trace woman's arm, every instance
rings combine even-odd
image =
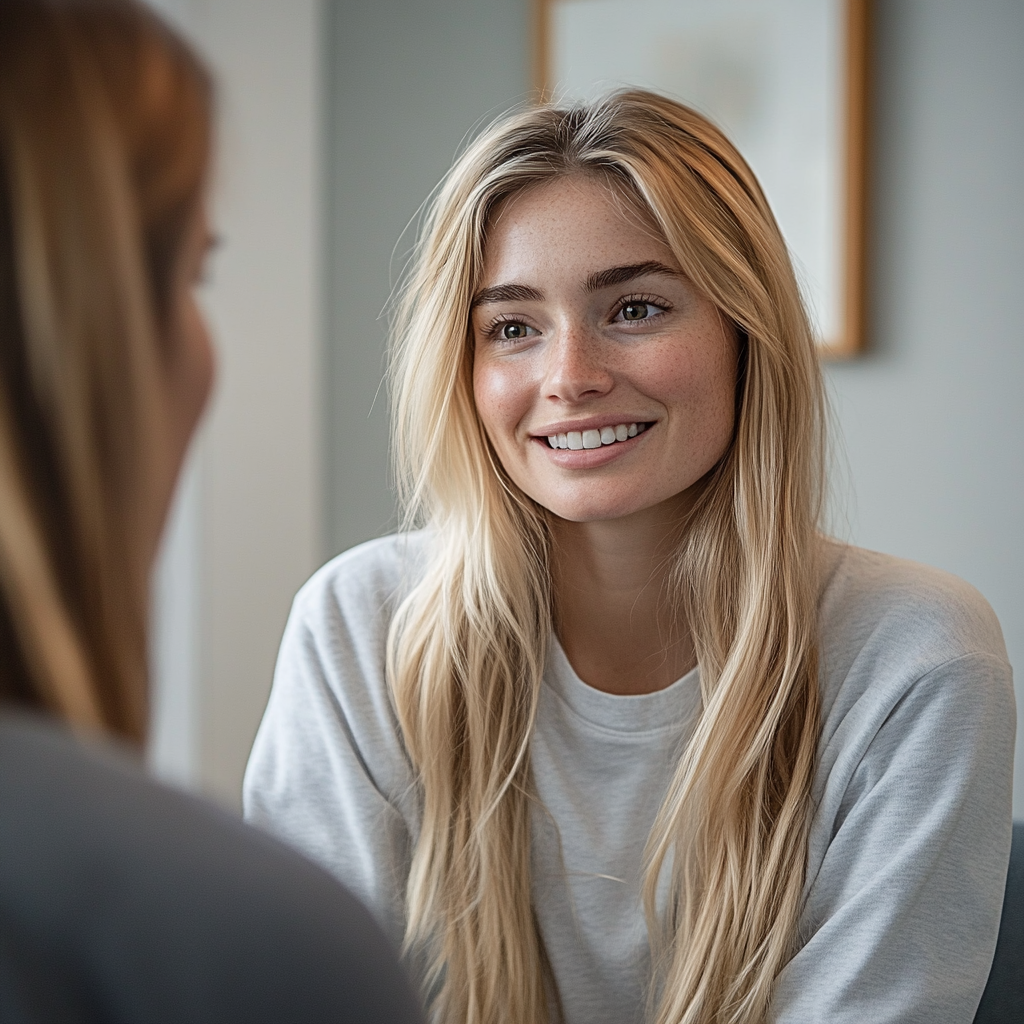
[[[803,945],[781,976],[773,1011],[779,1024],[815,1021],[885,1024],[971,1024],[988,975],[998,929],[1011,834],[1011,779],[1016,715],[1009,664],[989,654],[967,654],[931,670],[907,690],[879,724],[852,769],[838,812],[830,821],[816,820],[814,828],[827,847],[809,887],[800,929]],[[829,743],[851,745],[840,729]]]

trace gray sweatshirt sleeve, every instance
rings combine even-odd
[[[313,577],[296,598],[281,646],[270,699],[249,760],[242,789],[245,819],[274,833],[334,874],[368,907],[397,947],[404,935],[404,891],[418,815],[413,773],[401,741],[383,676],[386,632],[395,599],[395,583],[386,571],[388,560],[372,556],[379,541],[346,554]]]
[[[888,702],[875,700],[851,709],[823,755],[834,762],[820,803],[838,805],[835,815],[819,815],[818,822],[831,833],[810,839],[826,848],[819,867],[809,880],[800,936],[805,943],[781,975],[773,1012],[776,1024],[862,1024],[971,1024],[986,981],[996,941],[1011,835],[1011,772],[1015,717],[1010,668],[1003,658],[981,653],[964,655],[934,668]]]

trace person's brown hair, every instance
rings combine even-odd
[[[155,413],[173,314],[174,279],[186,233],[198,209],[210,159],[211,85],[208,73],[183,41],[142,5],[125,0],[5,0],[0,5],[0,700],[46,709],[77,725],[96,727],[141,741],[148,719],[146,693],[149,513],[141,506],[159,426]]]

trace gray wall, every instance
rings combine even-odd
[[[854,542],[947,568],[974,583],[1000,615],[1012,661],[1024,672],[1024,334],[1018,296],[1024,289],[1024,132],[1019,108],[1024,94],[1024,4],[1017,0],[885,0],[877,5],[872,351],[862,359],[827,369],[845,452],[838,476],[840,533]],[[327,43],[330,52],[329,193],[333,201],[327,281],[329,321],[325,406],[327,441],[325,547],[330,553],[383,531],[393,513],[386,468],[386,418],[383,394],[371,403],[380,379],[385,322],[378,318],[408,245],[391,252],[407,222],[449,164],[465,132],[526,93],[529,62],[528,0],[384,0],[378,3],[335,3]],[[1016,810],[1024,817],[1024,756],[1017,756]]]
[[[1011,661],[1016,666],[1019,713],[1024,707],[1024,515],[1024,319],[1021,314],[1024,271],[1024,4],[1017,0],[888,0],[878,4],[877,43],[872,351],[864,358],[828,370],[854,492],[847,501],[848,537],[862,545],[936,565],[962,576],[982,591],[1000,617]],[[1024,732],[1019,717],[1015,809],[1024,818]]]
[[[324,406],[325,466],[324,556],[380,534],[394,524],[394,502],[389,488],[387,396],[381,384],[386,325],[382,312],[414,238],[414,230],[402,233],[450,164],[466,135],[528,96],[529,8],[525,0],[334,0],[328,3],[327,57],[328,251],[325,281],[327,336]]]
[[[219,356],[217,388],[179,493],[155,581],[153,672],[155,686],[151,762],[161,775],[203,790],[237,809],[243,770],[269,692],[276,652],[292,597],[318,562],[321,512],[319,431],[321,214],[320,207],[321,0],[160,0],[159,6],[195,42],[211,65],[218,85],[218,150],[212,200],[214,225],[224,242],[212,260],[212,280],[202,291]]]

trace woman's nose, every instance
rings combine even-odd
[[[546,374],[544,384],[547,397],[573,403],[607,393],[612,388],[613,378],[602,357],[602,346],[599,339],[583,325],[570,323],[560,326],[551,340],[547,353]]]

